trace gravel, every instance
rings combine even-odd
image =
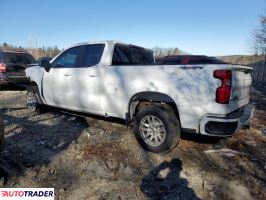
[[[25,104],[25,91],[0,91],[0,110],[4,120],[6,145],[4,149],[0,154],[0,187],[54,187],[56,192],[56,199],[237,199],[240,193],[251,199],[266,199],[266,173],[265,169],[266,157],[266,138],[260,130],[266,126],[266,102],[265,93],[252,89],[252,99],[258,106],[250,125],[250,129],[241,130],[232,137],[223,139],[219,141],[208,138],[185,134],[183,135],[179,145],[167,155],[156,155],[143,150],[136,141],[132,130],[124,125],[123,121],[103,118],[82,117],[51,109],[44,114],[38,115],[27,110]],[[242,152],[231,157],[218,153],[204,153],[204,151],[223,149],[222,148],[230,149],[234,152]]]

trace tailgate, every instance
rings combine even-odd
[[[233,111],[248,104],[249,103],[250,95],[250,91],[252,83],[252,74],[251,76],[252,68],[250,67],[235,65],[233,65],[232,72],[232,86],[230,98],[229,107],[231,111]]]

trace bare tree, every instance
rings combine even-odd
[[[176,47],[174,48],[165,48],[159,47],[155,47],[153,48],[152,48],[154,55],[156,59],[159,59],[165,56],[176,55],[187,55],[188,53],[184,51],[183,51]]]
[[[259,28],[255,30],[253,38],[253,43],[252,48],[254,52],[255,55],[266,55],[266,14],[260,17],[260,21]]]
[[[260,50],[265,56],[266,52],[266,15],[265,15],[261,17],[261,26],[259,38],[260,44]]]

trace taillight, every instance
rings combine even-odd
[[[2,72],[6,72],[6,65],[4,63],[0,63],[0,74]]]
[[[231,71],[229,70],[216,70],[213,72],[213,76],[216,78],[220,79],[222,81],[221,86],[217,88],[216,93],[216,102],[221,104],[225,104],[229,103],[230,98],[231,84]]]

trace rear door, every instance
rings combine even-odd
[[[100,86],[101,82],[100,82],[103,78],[100,66],[100,63],[105,45],[103,44],[92,44],[90,45],[86,45],[86,49],[83,57],[79,66],[69,69],[71,76],[69,79],[71,82],[68,87],[69,93],[68,97],[73,109],[80,111],[88,112],[93,113],[99,113],[100,97],[101,91]]]
[[[233,111],[249,103],[251,86],[252,84],[252,77],[251,72],[252,74],[252,68],[244,66],[233,65],[232,74],[232,84],[231,95],[229,105],[231,111]]]

